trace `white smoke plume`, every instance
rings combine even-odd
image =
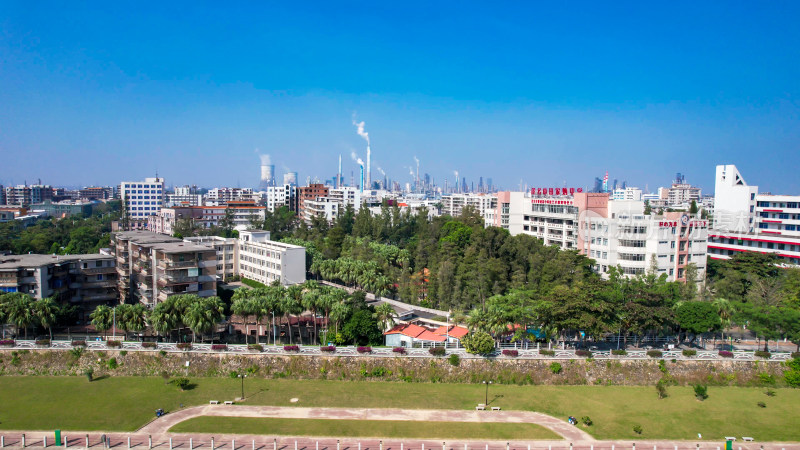
[[[414,175],[414,171],[413,167],[408,167],[410,175],[413,177]]]
[[[360,165],[363,166],[365,165],[364,161],[361,158],[357,158],[356,162]]]
[[[358,161],[360,159],[355,151],[351,151],[351,155],[350,155],[352,160],[354,161]]]
[[[420,162],[419,160],[415,155],[414,158],[415,162],[418,166]]]
[[[386,176],[386,174],[384,170],[379,166],[378,165],[377,170],[382,174],[380,175]]]
[[[358,122],[355,120],[355,115],[352,121],[353,125],[357,127],[357,132],[367,143],[369,146],[370,141],[368,133],[365,130],[365,123],[364,121]]]
[[[457,183],[459,179],[459,173],[456,169],[454,172],[454,173]]]
[[[258,154],[261,161],[261,165],[271,165],[271,159],[269,154],[262,154],[258,148],[256,148],[254,153]]]

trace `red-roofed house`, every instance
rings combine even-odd
[[[388,331],[384,333],[387,346],[400,347],[411,347],[414,342],[420,342],[416,339],[424,333],[432,333],[424,327],[409,323],[407,324],[401,324],[397,325]]]
[[[455,325],[450,325],[449,327],[441,326],[432,332],[443,337],[447,340],[448,343],[460,343],[461,339],[469,333],[468,329]]]

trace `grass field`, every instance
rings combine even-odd
[[[800,411],[800,389],[775,389],[776,397],[766,397],[764,388],[710,387],[708,400],[701,402],[695,399],[691,387],[669,387],[669,398],[658,400],[654,387],[592,386],[535,386],[493,385],[489,390],[489,403],[507,410],[528,410],[544,412],[560,418],[589,416],[595,424],[585,430],[599,439],[694,439],[699,432],[707,439],[718,439],[724,436],[752,436],[761,441],[800,441],[800,427],[796,426]],[[129,431],[136,430],[152,418],[156,407],[172,412],[180,406],[207,404],[209,400],[230,400],[240,395],[240,381],[236,379],[214,378],[192,379],[198,386],[183,393],[156,377],[112,377],[89,383],[84,377],[20,377],[2,376],[0,380],[0,429],[80,430]],[[484,385],[375,382],[347,382],[316,380],[273,380],[249,378],[245,381],[246,403],[283,406],[323,406],[424,409],[470,409],[484,401]],[[632,427],[640,424],[644,431],[642,435],[635,434]],[[757,402],[765,402],[766,408],[758,407]],[[299,398],[297,403],[290,402],[290,398]]]
[[[293,436],[334,437],[418,438],[459,439],[524,440],[558,440],[563,438],[549,430],[534,424],[500,423],[402,421],[364,420],[296,419],[223,417],[211,417],[207,416],[194,418],[183,422],[171,428],[172,432],[197,433],[212,430],[216,433],[233,434],[259,434]]]

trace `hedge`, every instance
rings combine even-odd
[[[284,351],[291,352],[298,352],[299,350],[299,346],[297,345],[286,345],[283,347]]]
[[[576,356],[584,357],[588,357],[588,358],[592,357],[592,352],[588,350],[576,350],[575,352]]]
[[[514,349],[504,349],[501,353],[505,356],[513,357],[517,357],[519,354],[518,350]]]
[[[371,347],[369,346],[360,346],[357,348],[357,352],[362,354],[371,353],[372,351]]]
[[[647,355],[652,358],[659,358],[663,357],[663,352],[659,350],[649,350],[648,352],[647,350]]]
[[[263,350],[263,346],[260,344],[248,344],[247,348],[250,350],[255,350],[259,352],[262,352]]]
[[[141,345],[143,348],[154,349],[158,346],[157,345],[155,342],[142,342]]]
[[[692,349],[683,349],[682,352],[683,356],[690,357],[695,356],[697,353],[697,351]]]
[[[623,349],[615,349],[611,351],[612,355],[622,356],[627,355],[627,351]]]
[[[540,355],[549,356],[555,356],[555,352],[554,350],[540,349],[539,352]]]
[[[733,353],[729,351],[722,350],[718,352],[719,356],[726,358],[733,358],[734,354]]]
[[[335,346],[321,346],[319,350],[323,352],[327,352],[331,353],[335,352],[336,348]]]
[[[433,347],[429,348],[429,353],[434,356],[444,356],[446,352],[445,348],[443,347]]]
[[[223,351],[227,350],[227,345],[225,344],[212,344],[211,349],[217,351]]]
[[[121,347],[121,341],[107,341],[106,344],[107,347],[118,348],[116,347]]]
[[[393,349],[393,353],[404,354],[406,353],[406,349],[403,347],[394,347]]]
[[[190,343],[177,343],[176,346],[178,349],[185,350],[191,350],[192,346],[192,344]]]
[[[36,340],[35,343],[36,345],[45,346],[49,346],[50,344],[50,339],[38,339],[40,340]]]

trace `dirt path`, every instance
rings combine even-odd
[[[488,411],[442,410],[388,409],[354,408],[316,408],[230,405],[209,405],[187,408],[158,418],[142,428],[137,432],[156,435],[166,434],[171,427],[190,418],[205,416],[248,417],[312,419],[386,420],[450,422],[491,422],[514,423],[533,423],[551,430],[568,441],[592,441],[592,437],[582,430],[563,421],[541,413],[522,411]]]

